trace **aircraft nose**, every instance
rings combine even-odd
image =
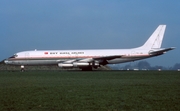
[[[4,63],[7,64],[10,62],[8,60],[4,60]]]

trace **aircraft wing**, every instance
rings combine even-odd
[[[118,58],[121,58],[123,56],[121,55],[116,55],[112,56],[107,56],[94,58],[93,57],[94,61],[98,61],[100,63],[98,64],[105,65],[109,63],[106,61]]]
[[[94,58],[92,59],[96,60],[110,60],[118,58],[121,58],[123,56],[121,55],[116,55],[112,56],[107,56]]]
[[[115,56],[110,56],[96,57],[92,58],[94,57],[88,58],[81,58],[73,59],[66,61],[58,61],[58,63],[66,63],[64,64],[68,63],[72,63],[76,62],[83,63],[91,63],[95,61],[99,61],[97,62],[102,63],[103,62],[104,63],[108,61],[106,60],[111,60],[114,59],[123,57],[120,55],[113,55]]]
[[[168,51],[175,49],[174,47],[170,47],[172,48],[167,48],[153,51],[149,52],[150,55],[160,55],[166,53]]]

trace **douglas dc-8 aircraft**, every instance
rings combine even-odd
[[[71,68],[75,67],[79,68],[83,70],[92,70],[93,68],[97,68],[101,66],[101,65],[112,64],[121,63],[139,60],[148,58],[161,55],[165,53],[170,50],[174,50],[174,47],[166,48],[161,48],[162,41],[164,36],[166,25],[159,25],[152,35],[149,38],[145,43],[145,44],[141,46],[136,48],[126,49],[108,49],[88,50],[41,50],[27,51],[19,52],[15,54],[11,57],[3,61],[7,64],[24,66],[25,65],[57,65],[62,68]]]

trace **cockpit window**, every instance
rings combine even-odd
[[[14,55],[9,58],[16,58],[17,56],[17,54],[14,54]]]

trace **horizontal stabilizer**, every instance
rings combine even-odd
[[[163,49],[152,51],[149,52],[150,55],[160,55],[166,53],[168,51],[175,49],[175,47],[173,47],[169,48]]]

